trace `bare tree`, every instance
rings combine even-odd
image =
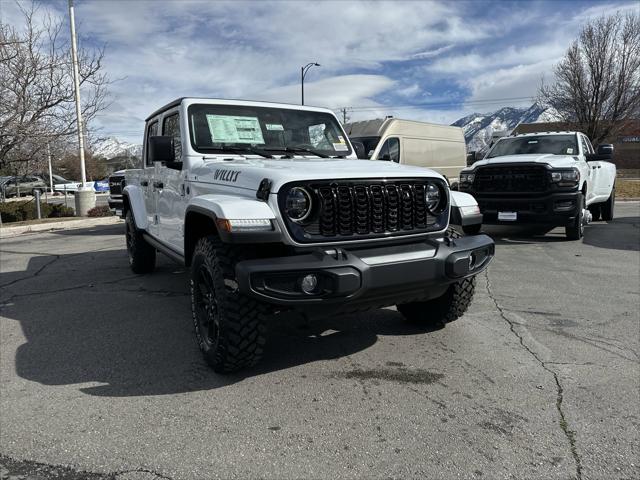
[[[68,36],[63,34],[63,21],[46,14],[40,22],[36,21],[36,10],[33,6],[29,9],[22,9],[24,27],[19,29],[0,23],[0,168],[11,162],[30,162],[43,152],[48,142],[76,134],[75,109],[71,59]],[[93,50],[79,49],[80,82],[82,91],[82,113],[87,125],[98,112],[107,107],[107,89],[110,82],[103,70],[104,49]]]
[[[542,84],[539,90],[539,102],[558,111],[564,121],[587,134],[593,143],[598,144],[606,138],[617,134],[631,122],[637,121],[640,116],[640,16],[634,12],[623,16],[618,13],[614,15],[595,19],[583,27],[577,40],[573,42],[563,58],[555,68],[555,83],[550,85]]]

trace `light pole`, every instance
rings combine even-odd
[[[313,66],[322,66],[318,63],[312,62],[310,63],[309,63],[303,67],[301,67],[301,105],[304,105],[304,79],[308,70]]]
[[[79,153],[81,172],[82,187],[78,188],[75,199],[76,207],[76,216],[85,216],[88,210],[95,206],[95,193],[93,188],[87,186],[84,152],[83,126],[80,97],[80,89],[76,34],[75,29],[75,21],[73,0],[68,0],[71,40],[71,49],[73,68],[74,88],[76,108],[78,137]]]

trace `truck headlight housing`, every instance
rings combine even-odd
[[[446,203],[446,195],[444,195],[440,187],[436,184],[430,182],[426,184],[425,201],[426,206],[429,212],[433,214],[437,214],[443,211],[444,205],[442,204]]]
[[[562,170],[552,171],[551,177],[552,182],[556,183],[560,186],[574,186],[578,183],[580,176],[578,170],[574,169],[569,170]]]
[[[292,187],[289,191],[285,199],[285,212],[290,219],[295,222],[300,222],[306,219],[311,212],[312,202],[311,196],[307,190],[301,187]]]
[[[473,183],[473,182],[475,178],[475,174],[473,173],[460,173],[460,183]]]

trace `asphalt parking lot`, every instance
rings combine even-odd
[[[628,479],[640,477],[640,203],[618,203],[615,221],[590,224],[583,242],[566,242],[561,228],[544,235],[510,228],[486,228],[497,242],[496,258],[485,275],[479,276],[475,300],[465,317],[441,330],[426,331],[405,323],[393,308],[307,323],[289,315],[272,321],[267,356],[256,369],[223,378],[209,370],[202,361],[193,336],[185,271],[160,255],[157,273],[138,277],[129,271],[121,225],[27,235],[2,240],[0,266],[0,475],[67,478],[172,479],[219,478],[452,478]]]

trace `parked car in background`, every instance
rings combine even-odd
[[[122,216],[123,210],[123,198],[122,194],[125,184],[125,170],[115,171],[108,179],[109,189],[110,196],[109,194],[108,202],[109,208],[117,215]]]
[[[82,186],[82,182],[78,182],[67,180],[61,177],[59,177],[62,181],[58,182],[54,177],[54,191],[71,193],[73,194],[79,190]],[[94,182],[90,181],[87,181],[87,186],[93,188],[94,188]]]
[[[110,179],[106,178],[105,179],[97,181],[94,182],[94,190],[98,193],[104,193],[109,192],[109,180]]]
[[[47,189],[47,185],[42,178],[34,175],[25,175],[21,176],[6,177],[7,179],[2,186],[5,198],[26,196],[27,195],[32,195],[35,190],[43,192]]]

